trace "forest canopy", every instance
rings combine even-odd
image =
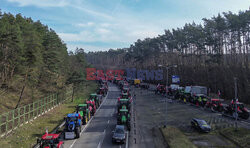
[[[233,86],[234,77],[238,78],[239,96],[241,100],[250,103],[250,87],[249,83],[250,79],[249,65],[250,30],[250,10],[241,11],[237,14],[230,12],[226,12],[213,17],[209,19],[205,18],[203,20],[203,24],[189,23],[185,24],[183,27],[170,30],[165,30],[165,33],[154,38],[147,38],[143,40],[138,39],[137,41],[128,48],[124,48],[116,50],[110,49],[109,51],[99,52],[89,52],[87,55],[87,60],[91,63],[101,68],[106,68],[109,66],[120,68],[134,67],[138,69],[145,69],[158,68],[157,65],[168,65],[177,64],[178,68],[172,69],[172,74],[177,74],[181,76],[181,85],[204,85],[210,88],[215,94],[218,90],[222,91],[223,98],[230,99],[234,98],[234,84]]]
[[[62,88],[67,84],[74,83],[74,79],[84,79],[84,71],[86,64],[84,56],[85,54],[83,49],[76,49],[75,52],[68,53],[66,45],[56,33],[54,30],[43,24],[39,21],[34,21],[30,18],[23,17],[21,14],[13,15],[9,13],[2,13],[0,10],[0,84],[1,88],[11,90],[14,92],[19,92],[23,89],[30,88],[32,93],[37,89],[44,93],[44,94],[54,92]]]

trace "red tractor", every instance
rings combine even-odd
[[[88,105],[88,108],[92,116],[94,116],[94,115],[96,111],[96,109],[95,102],[91,100],[87,101],[86,100],[86,104]]]
[[[97,94],[100,95],[104,96],[104,98],[107,94],[107,90],[103,87],[102,87],[98,89]]]
[[[236,103],[232,103],[224,107],[224,114],[228,114],[234,116],[235,116],[235,107],[236,107],[235,105],[237,104],[237,112],[239,117],[243,119],[248,119],[249,117],[249,111],[245,106],[244,108],[244,104],[239,102],[238,102],[235,104]]]
[[[41,145],[40,146],[40,148],[63,148],[63,143],[65,143],[61,140],[60,140],[59,136],[60,138],[60,134],[48,134],[47,132],[41,137],[43,138],[37,139],[37,144]]]
[[[160,94],[158,93],[162,94],[166,94],[166,87],[163,85],[158,85],[155,91],[155,94]]]
[[[206,107],[211,109],[211,111],[216,112],[214,111],[222,112],[223,111],[223,107],[222,103],[223,99],[209,99],[206,103],[205,107],[206,105]]]

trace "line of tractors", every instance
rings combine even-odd
[[[228,116],[236,117],[237,116],[243,119],[248,119],[249,117],[249,111],[244,105],[244,104],[236,100],[237,101],[232,101],[228,104],[224,104],[222,103],[224,100],[217,97],[213,98],[209,97],[207,91],[207,87],[201,86],[193,86],[179,87],[179,86],[175,84],[171,84],[168,88],[163,85],[158,85],[155,91],[155,94],[158,94],[167,95],[173,99],[175,99],[181,101],[185,103],[189,102],[190,103],[200,107],[209,108],[214,112],[221,112],[225,115],[230,115]],[[237,104],[237,108],[236,107]],[[237,109],[237,113],[236,112]]]
[[[131,107],[132,97],[130,92],[129,83],[125,80],[119,79],[118,81],[115,77],[114,83],[118,85],[121,90],[121,94],[120,95],[117,99],[117,123],[118,125],[122,125],[126,126],[129,131],[131,127],[130,123],[131,119]]]
[[[83,103],[76,106],[76,111],[73,113],[67,114],[67,115],[64,119],[65,121],[64,128],[63,132],[56,134],[54,134],[46,132],[41,138],[37,140],[37,144],[39,144],[41,148],[61,148],[63,145],[63,139],[70,139],[79,138],[81,134],[80,134],[82,129],[82,125],[85,125],[90,121],[91,117],[95,115],[97,108],[99,108],[102,102],[103,98],[107,95],[108,89],[107,81],[101,81],[99,84],[99,88],[96,93],[94,93],[90,94],[89,98]]]

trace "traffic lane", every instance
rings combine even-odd
[[[115,110],[114,113],[110,121],[109,120],[109,124],[106,130],[106,134],[104,135],[104,139],[102,144],[101,147],[104,148],[125,148],[126,144],[112,143],[112,139],[113,133],[112,131],[114,131],[115,127],[117,124],[117,120]]]
[[[117,96],[117,92],[112,91],[110,92],[109,92],[108,96],[104,103],[100,108],[100,109],[95,115],[89,125],[81,136],[75,143],[73,147],[76,148],[82,148],[84,145],[84,148],[89,148],[98,147],[98,145],[101,145],[103,135],[107,134],[106,133],[106,129],[108,126],[108,120],[110,120],[112,114],[114,109],[109,107],[116,103],[114,99],[111,98],[115,98]]]
[[[87,137],[91,136],[96,137],[96,138],[88,139],[87,140],[88,144],[90,141],[90,145],[92,142],[93,144],[89,147],[93,147],[93,145],[94,144],[96,144],[98,140],[97,139],[95,139],[101,136],[101,133],[104,128],[104,126],[103,126],[99,128],[98,127],[98,132],[91,131],[93,132],[89,133],[85,133],[87,134],[85,136]],[[88,127],[89,125],[91,129],[91,126],[94,126],[96,121],[94,121],[94,119],[97,115],[97,117],[101,115],[103,116],[104,115],[109,113],[100,111],[101,108],[100,107],[99,111],[97,111],[94,117],[92,117],[91,121],[86,125],[84,125],[82,129],[84,130],[82,131],[80,139],[85,135],[82,133],[86,130],[88,130]],[[74,139],[70,140],[65,140],[64,142],[64,146],[68,148],[69,148],[73,147],[75,143],[76,143],[78,139]],[[107,101],[107,98],[112,97],[112,93],[109,92],[107,96],[106,95],[106,99],[103,100],[103,103],[101,107],[104,106],[105,105],[109,105],[109,101]],[[83,139],[82,139],[83,141],[85,140]]]
[[[101,146],[101,148],[121,148],[119,147],[125,148],[125,144],[113,143],[112,144],[112,140],[113,132],[112,132],[115,128],[117,121],[116,123],[116,119],[114,116],[113,120],[110,121],[109,126],[106,130],[106,132],[103,142]]]
[[[103,141],[101,145],[99,146],[102,148],[116,148],[125,147],[124,143],[123,145],[117,144],[113,144],[112,141],[113,132],[112,132],[115,128],[117,121],[116,114],[117,96],[118,98],[120,94],[120,90],[118,88],[116,91],[115,89],[116,95],[113,97],[108,99],[112,99],[114,103],[113,104],[111,117],[109,121],[108,122],[108,127],[106,128],[105,135],[103,137]]]

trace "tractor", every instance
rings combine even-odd
[[[120,125],[126,125],[128,129],[129,131],[130,129],[130,114],[128,110],[126,109],[120,109],[117,117],[117,124]]]
[[[127,96],[130,97],[130,93],[129,89],[122,89],[121,93],[122,93],[123,96]]]
[[[79,138],[80,136],[81,131],[82,119],[81,115],[78,113],[71,113],[70,115],[69,113],[65,119],[65,126],[64,133],[65,139],[70,139]]]
[[[237,102],[237,111],[238,115],[240,118],[245,119],[247,120],[249,117],[249,111],[245,106],[244,108],[244,104],[239,102]],[[236,104],[234,103],[232,103],[224,107],[224,114],[228,114],[234,116],[235,116],[235,106]]]
[[[103,87],[102,87],[98,89],[97,92],[98,95],[101,95],[105,97],[107,94],[107,92],[105,88]]]
[[[205,106],[208,108],[210,108],[212,112],[219,111],[217,112],[222,112],[223,111],[223,107],[222,103],[223,99],[209,99],[206,104]]]
[[[129,99],[120,99],[117,104],[118,114],[121,108],[122,109],[128,109],[126,110],[130,111],[130,104]]]
[[[98,108],[100,106],[101,102],[100,98],[98,97],[96,93],[92,93],[91,95],[90,93],[90,96],[88,100],[90,101],[94,101],[96,108]]]
[[[76,108],[77,113],[81,113],[80,114],[82,118],[82,123],[83,125],[87,124],[87,123],[90,119],[90,112],[88,108],[88,105],[86,104],[79,104]]]
[[[60,138],[60,134],[49,134],[46,132],[42,137],[42,138],[37,139],[37,144],[41,145],[38,147],[40,148],[63,148],[63,143],[64,143]]]
[[[166,87],[163,85],[158,85],[155,91],[155,94],[160,94],[158,93],[162,94],[166,94]]]
[[[90,112],[91,116],[95,116],[94,115],[96,111],[95,101],[93,100],[88,100],[90,101],[86,101],[86,103]]]

